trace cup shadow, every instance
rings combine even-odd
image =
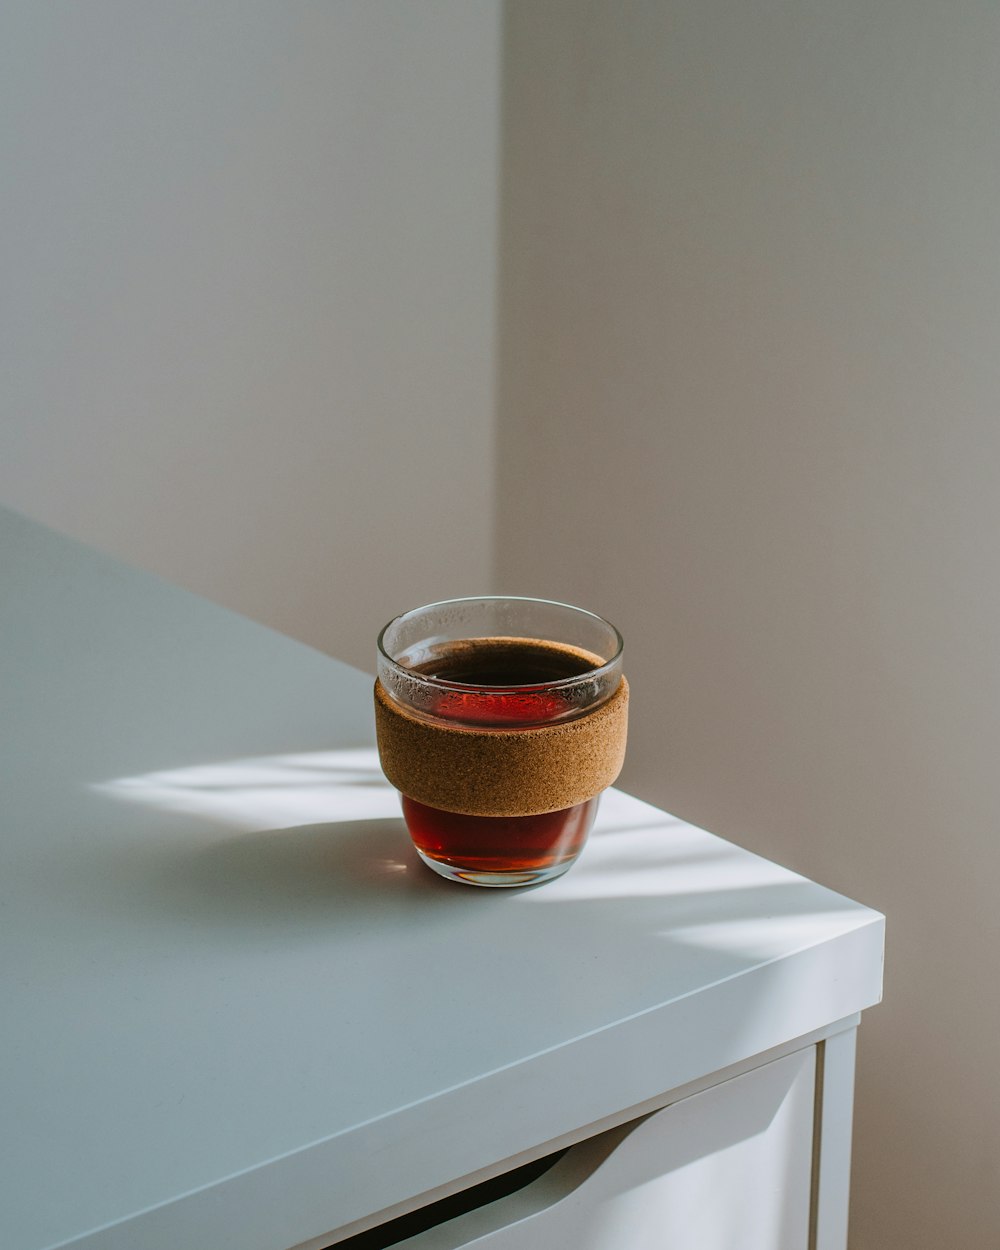
[[[419,861],[402,819],[369,819],[244,832],[196,845],[186,839],[168,847],[135,846],[111,866],[122,907],[140,913],[145,924],[201,926],[219,936],[228,932],[240,940],[296,934],[301,938],[345,928],[424,926],[436,916],[451,919],[468,908],[497,905],[496,895],[516,891],[483,891],[455,885],[437,876]]]

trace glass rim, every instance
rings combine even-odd
[[[598,614],[572,604],[530,596],[485,595],[460,597],[425,604],[398,614],[389,620],[377,635],[377,651],[380,658],[396,672],[407,679],[443,689],[467,692],[490,690],[496,692],[557,689],[571,687],[607,675],[621,660],[624,649],[624,638],[614,624]],[[615,640],[615,653],[600,665],[581,674],[544,682],[501,685],[459,682],[419,673],[400,664],[387,652],[384,641],[387,631],[398,622],[419,613],[459,604],[492,603],[536,604],[563,609],[598,622],[610,630]]]

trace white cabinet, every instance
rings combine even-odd
[[[854,1026],[881,994],[882,916],[617,790],[606,793],[587,847],[569,874],[534,891],[478,891],[444,882],[418,863],[373,748],[372,678],[0,509],[0,682],[6,738],[0,754],[0,1246],[26,1250],[316,1250],[376,1229],[560,1149],[570,1153],[532,1187],[420,1235],[425,1246],[613,1250],[845,1250]]]

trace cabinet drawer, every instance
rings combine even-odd
[[[547,1250],[565,1246],[589,1250],[808,1250],[815,1078],[815,1048],[807,1048],[573,1147],[546,1173],[522,1190],[398,1243],[400,1250]]]

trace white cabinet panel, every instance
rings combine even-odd
[[[824,1039],[814,1250],[844,1250],[850,1133],[850,1041],[833,1039],[880,996],[883,919],[874,912],[618,791],[608,791],[580,863],[543,889],[500,895],[448,885],[419,865],[372,746],[371,678],[0,510],[0,681],[11,738],[0,751],[0,882],[4,930],[0,977],[0,1117],[17,1126],[17,1148],[0,1171],[0,1250],[179,1250],[315,1250],[375,1231],[368,1248],[443,1217],[435,1203],[542,1153],[577,1142],[545,1180],[478,1213],[435,1234],[444,1250],[514,1225],[552,1250],[612,1242],[620,1250],[651,1244],[713,1250],[745,1223],[729,1250],[796,1245],[806,1188],[794,1094],[745,1071]],[[639,1124],[637,1114],[726,1080],[732,1083]],[[628,1116],[634,1122],[612,1139],[601,1131]]]
[[[408,1250],[546,1250],[571,1246],[576,1250],[788,1250],[808,1250],[816,1050],[810,1047],[729,1081],[571,1149],[547,1174],[526,1189],[400,1244]]]

